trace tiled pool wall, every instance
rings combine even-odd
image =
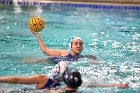
[[[74,7],[81,7],[90,8],[94,8],[109,9],[123,9],[136,10],[140,10],[140,6],[139,4],[135,5],[134,3],[134,5],[130,5],[124,4],[125,5],[121,4],[122,5],[116,4],[117,5],[113,4],[109,3],[110,4],[102,3],[101,4],[99,3],[97,4],[92,2],[92,3],[77,2],[73,3],[75,2],[69,2],[67,1],[69,0],[64,0],[68,2],[60,2],[62,1],[60,0],[61,1],[55,0],[43,0],[45,1],[39,0],[27,0],[29,1],[25,0],[0,0],[0,5],[14,5],[14,4],[22,6],[44,6],[42,7],[47,6],[59,6]],[[139,0],[134,0],[137,1]],[[87,0],[89,1],[91,0]],[[94,0],[96,1],[98,1],[96,0]],[[100,0],[98,0],[99,2]],[[100,1],[104,1],[102,0]]]

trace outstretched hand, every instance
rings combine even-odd
[[[128,88],[130,86],[127,84],[116,84],[115,86],[118,88]]]

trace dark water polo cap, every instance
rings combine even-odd
[[[62,78],[66,85],[72,88],[79,88],[77,87],[81,86],[82,82],[81,75],[77,70],[73,69],[74,70],[69,70],[67,69],[63,74]]]

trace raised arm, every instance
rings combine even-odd
[[[39,34],[40,33],[37,33],[35,34],[38,40],[38,42],[43,53],[49,56],[61,56],[61,50],[49,49],[44,43]]]
[[[38,32],[35,32],[31,31],[34,35],[35,33],[35,37],[36,36],[40,47],[43,53],[49,56],[59,56],[63,55],[66,51],[64,50],[50,49],[46,46],[41,38],[41,37]]]

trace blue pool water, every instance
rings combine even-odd
[[[36,37],[29,31],[28,26],[28,20],[33,16],[41,16],[45,21],[45,28],[40,34],[42,38],[46,45],[50,48],[60,49],[64,49],[69,50],[68,45],[71,37],[75,36],[79,36],[83,39],[85,48],[82,54],[85,55],[91,54],[96,56],[100,60],[101,64],[91,64],[92,60],[86,59],[81,59],[76,63],[70,66],[73,68],[77,68],[81,72],[83,80],[83,85],[94,83],[101,84],[120,83],[129,83],[130,88],[126,89],[110,88],[92,88],[80,87],[79,91],[82,91],[86,93],[140,93],[140,31],[140,11],[136,10],[112,9],[98,9],[71,7],[49,6],[44,7],[22,6],[23,7],[15,6],[8,6],[6,7],[1,5],[0,8],[0,76],[26,76],[38,74],[45,74],[51,76],[51,70],[55,64],[47,62],[34,63],[35,59],[38,59],[46,57],[47,58],[49,56],[44,55],[39,47]],[[25,87],[34,88],[34,85],[26,85],[4,84],[0,84],[0,91],[4,91],[6,92],[18,90],[25,88]],[[31,62],[22,62],[27,59]]]

